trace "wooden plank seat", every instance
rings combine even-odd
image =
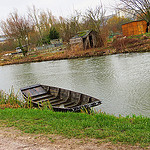
[[[53,98],[54,96],[47,94],[46,95],[42,95],[34,98],[32,98],[32,101],[36,102],[41,100],[46,99],[48,100],[49,98]]]
[[[82,98],[82,94],[76,93],[75,92],[73,93],[71,98],[73,99],[75,99],[70,102],[64,105],[65,107],[69,108],[74,107],[80,105],[81,105]]]
[[[68,91],[68,97],[64,99],[60,100],[62,101],[57,101],[53,104],[51,105],[56,106],[57,106],[68,103],[71,101],[70,96],[70,91]]]
[[[86,103],[92,102],[91,101],[91,97],[83,95],[84,94],[80,94],[80,96],[77,102],[75,103],[70,103],[66,105],[65,106],[65,107],[70,108],[82,105],[84,101],[82,100],[86,99]]]
[[[73,92],[70,91],[67,96],[67,98],[66,96],[64,101],[63,99],[60,103],[60,100],[55,101],[54,104],[52,102],[52,106],[58,106],[63,104],[65,108],[66,107],[71,108],[69,107],[80,105],[82,100],[82,94],[80,94]]]
[[[61,88],[60,93],[55,100],[49,102],[53,105],[51,106],[54,106],[59,105],[65,103],[67,103],[70,99],[70,91],[62,89]]]
[[[68,106],[72,107],[70,106],[77,104],[74,102],[70,102],[64,105],[64,106],[68,108],[70,107]]]
[[[22,90],[22,92],[24,95],[24,96],[33,98],[36,97],[37,97],[47,94],[47,91],[45,90],[40,86],[36,86],[31,88],[30,88],[26,90],[27,89]]]
[[[47,99],[43,99],[42,101],[38,101],[34,102],[36,104],[40,106],[42,106],[42,103],[47,102]]]

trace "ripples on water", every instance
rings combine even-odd
[[[120,114],[124,116],[132,114],[150,116],[150,58],[150,53],[142,53],[140,54],[122,54],[109,56],[99,57],[84,59],[64,60],[58,61],[51,61],[36,63],[7,66],[0,67],[0,89],[7,91],[11,88],[12,84],[16,92],[22,87],[37,83],[49,85],[56,86],[80,92],[96,97],[102,100],[103,104],[96,108],[97,110],[101,109],[103,111],[107,113],[114,114],[118,116]]]

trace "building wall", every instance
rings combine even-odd
[[[77,44],[82,42],[82,38],[78,37],[80,38],[74,38],[70,39],[70,44]]]
[[[135,21],[128,23],[127,23],[123,25],[122,26],[122,32],[124,36],[129,36],[142,34],[146,33],[147,23],[147,22],[143,20],[141,21]]]
[[[76,48],[81,49],[87,50],[86,49],[98,47],[97,42],[96,32],[92,31],[91,32],[86,35],[87,36],[77,37],[71,38],[70,41],[71,49],[78,49]]]
[[[79,42],[81,43],[71,44],[71,50],[83,50],[83,42]]]

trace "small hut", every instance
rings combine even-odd
[[[143,20],[139,20],[141,21],[133,21],[122,25],[122,32],[124,36],[129,36],[142,34],[146,33],[148,26],[147,27],[147,22]]]
[[[73,48],[77,46],[82,49],[94,48],[98,46],[97,43],[97,33],[95,31],[91,30],[84,30],[86,31],[81,31],[76,34],[78,35],[76,35],[70,39],[70,44],[72,49]]]

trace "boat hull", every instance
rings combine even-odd
[[[49,86],[37,84],[38,85],[33,85],[23,88],[20,89],[22,93],[24,98],[27,100],[30,99],[34,107],[41,107],[45,104],[44,103],[50,104],[50,105],[54,111],[61,111],[66,112],[68,111],[79,112],[83,109],[87,109],[88,110],[92,107],[93,107],[97,106],[101,104],[101,102],[100,100],[90,96],[80,93],[68,90],[61,88]]]

